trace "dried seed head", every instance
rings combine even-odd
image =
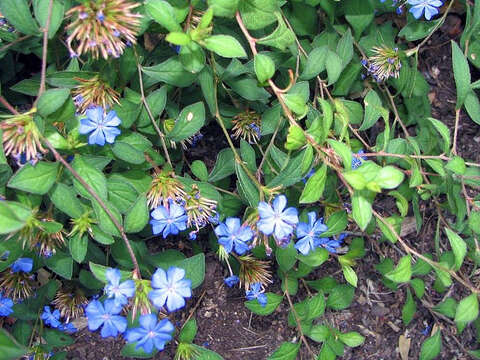
[[[97,75],[90,79],[74,78],[81,83],[73,91],[75,102],[79,113],[83,114],[88,108],[99,106],[105,109],[111,108],[115,104],[119,104],[119,94]]]
[[[154,209],[160,205],[168,208],[170,199],[174,201],[182,201],[186,195],[183,185],[175,176],[174,172],[168,169],[159,169],[154,171],[153,178],[150,189],[147,194],[147,200],[150,208]]]
[[[272,276],[269,270],[269,262],[259,260],[250,255],[245,255],[236,257],[240,264],[240,269],[239,273],[240,283],[247,291],[252,283],[260,283],[264,286],[272,282],[271,278]]]
[[[402,65],[400,60],[398,48],[392,49],[384,45],[379,47],[373,47],[372,49],[373,55],[366,60],[362,60],[362,64],[367,70],[370,75],[378,82],[383,82],[389,79],[390,77],[397,78],[399,77],[400,70]]]
[[[60,312],[61,316],[64,318],[67,323],[74,319],[79,317],[83,315],[84,311],[84,306],[88,303],[88,299],[85,296],[84,292],[79,288],[72,285],[68,285],[63,287],[58,290],[52,303]]]
[[[0,289],[2,289],[4,296],[11,298],[15,302],[28,298],[34,294],[34,283],[35,285],[34,277],[31,273],[21,272],[12,272],[8,269],[0,273]]]
[[[211,222],[215,221],[217,202],[213,200],[203,197],[200,192],[197,185],[192,185],[192,189],[185,195],[181,202],[185,209],[188,218],[187,225],[189,227],[194,227],[198,230]]]
[[[72,31],[67,40],[67,45],[72,57],[78,56],[85,53],[91,53],[95,59],[100,55],[106,60],[109,56],[118,57],[123,53],[126,46],[136,43],[136,38],[140,25],[140,21],[141,15],[131,11],[142,4],[138,2],[131,2],[128,0],[90,0],[84,2],[84,4],[74,7],[67,12],[67,16],[73,18],[73,22],[66,28]],[[75,40],[79,45],[73,51],[72,44]]]
[[[261,116],[255,112],[247,110],[239,114],[234,117],[232,121],[234,125],[232,129],[234,138],[237,139],[240,137],[250,143],[256,143],[259,141],[261,134],[260,130],[261,124]]]

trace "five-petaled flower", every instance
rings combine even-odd
[[[257,226],[260,231],[267,235],[271,235],[273,233],[277,240],[281,240],[287,238],[293,231],[294,227],[298,222],[298,211],[293,207],[286,208],[287,203],[287,199],[285,195],[278,195],[273,202],[273,207],[265,202],[259,202],[258,208],[260,219],[257,223]]]
[[[220,223],[215,229],[215,233],[218,237],[218,241],[225,249],[228,254],[234,249],[237,254],[241,255],[248,251],[249,247],[246,243],[252,239],[254,235],[252,229],[248,226],[241,226],[240,218],[227,218],[224,223]]]
[[[0,294],[0,316],[6,316],[10,315],[13,311],[12,307],[13,307],[14,304],[12,300],[11,299],[7,297],[3,297],[1,293]]]
[[[170,267],[166,272],[159,267],[152,276],[151,284],[153,289],[148,295],[151,302],[158,308],[160,308],[166,305],[169,312],[175,311],[185,306],[185,298],[190,298],[192,294],[191,291],[191,280],[185,278],[185,270],[177,267]]]
[[[104,304],[97,300],[91,301],[86,308],[85,312],[88,322],[88,327],[90,331],[95,331],[103,325],[101,331],[101,335],[103,338],[110,337],[115,337],[120,333],[126,332],[127,324],[127,319],[124,317],[119,315],[122,309],[121,307],[116,304],[114,300],[110,299],[104,302]]]
[[[45,306],[44,309],[43,313],[41,314],[41,318],[44,322],[45,324],[50,326],[53,328],[57,328],[61,325],[60,318],[60,313],[58,309],[55,309],[52,313],[50,306]]]
[[[443,1],[439,0],[408,0],[408,2],[411,6],[410,10],[409,10],[416,19],[420,19],[424,12],[426,20],[431,20],[431,18],[439,13],[439,8],[443,5]]]
[[[18,258],[11,266],[11,270],[13,273],[20,272],[29,272],[32,270],[33,266],[33,260],[30,258]]]
[[[308,224],[301,222],[297,225],[296,232],[298,240],[294,247],[303,255],[307,255],[310,251],[314,250],[316,242],[320,239],[322,233],[324,233],[329,228],[323,223],[323,219],[321,218],[317,220],[315,212],[309,212],[308,217],[309,221]],[[328,241],[328,238],[323,239]]]
[[[121,278],[121,274],[120,270],[111,268],[106,271],[106,278],[108,282],[104,290],[108,297],[109,298],[113,298],[117,305],[122,306],[128,304],[128,299],[134,295],[135,291],[135,284],[133,280],[127,280],[121,283],[120,282]]]
[[[86,118],[81,119],[80,122],[79,133],[85,135],[90,133],[88,141],[90,145],[96,144],[102,146],[104,146],[106,142],[111,144],[115,141],[115,137],[119,135],[122,132],[116,127],[121,124],[121,120],[117,115],[115,111],[110,111],[105,115],[103,107],[98,106],[86,110]]]
[[[167,319],[163,319],[158,322],[156,314],[144,314],[146,315],[141,315],[139,319],[140,327],[131,329],[126,332],[125,337],[128,343],[136,342],[136,349],[142,348],[147,353],[151,353],[154,347],[160,351],[164,349],[165,343],[171,340],[174,327],[172,323]]]
[[[162,206],[158,206],[151,214],[152,218],[150,222],[152,226],[152,230],[155,235],[162,233],[164,239],[170,234],[177,235],[180,231],[185,230],[187,226],[187,222],[188,218],[183,207],[172,201],[170,201],[169,208]]]
[[[267,303],[268,300],[266,294],[264,294],[260,283],[255,283],[251,284],[250,289],[246,291],[246,298],[249,300],[253,300],[257,299],[258,303],[263,307],[265,307]]]

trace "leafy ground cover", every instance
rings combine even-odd
[[[7,358],[59,359],[150,358],[195,359],[457,359],[478,358],[478,286],[477,272],[480,205],[479,101],[477,95],[480,4],[467,1],[251,0],[240,1],[20,0],[0,0],[1,131],[0,174],[0,320],[0,348]]]

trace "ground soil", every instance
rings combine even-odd
[[[408,359],[418,359],[421,345],[430,334],[433,326],[441,327],[443,338],[443,351],[437,359],[446,360],[461,360],[470,359],[467,350],[476,349],[475,329],[469,325],[460,336],[453,323],[430,310],[433,305],[439,303],[446,295],[437,293],[432,289],[433,277],[426,277],[426,294],[421,302],[417,300],[417,312],[409,326],[404,326],[402,320],[402,309],[406,295],[406,287],[394,292],[383,285],[374,265],[379,263],[382,255],[392,258],[395,262],[404,255],[400,249],[389,245],[378,244],[376,240],[366,241],[366,257],[355,267],[359,280],[354,303],[344,311],[327,311],[321,321],[331,324],[343,331],[358,331],[366,337],[365,344],[359,348],[347,349],[342,359],[349,360],[363,360],[402,359],[399,353],[399,340],[406,338]],[[264,317],[250,314],[243,304],[244,298],[242,291],[224,286],[225,270],[215,257],[207,255],[207,270],[204,286],[196,290],[188,305],[198,322],[198,332],[195,343],[215,351],[230,360],[264,360],[284,341],[298,341],[298,335],[294,329],[287,326],[288,305],[282,304],[272,315]],[[420,67],[432,88],[429,97],[432,103],[433,117],[446,123],[453,130],[455,119],[455,105],[456,97],[450,57],[450,39],[458,37],[459,33],[454,27],[458,27],[462,19],[453,15],[446,24],[427,44],[420,57]],[[102,339],[84,329],[77,337],[77,341],[69,350],[69,359],[113,360],[122,359],[120,352],[122,341],[118,339]],[[480,163],[480,128],[462,111],[460,121],[458,144],[458,155]],[[425,224],[419,234],[407,230],[404,235],[407,241],[422,252],[433,251],[433,236],[435,229],[435,214],[430,203],[420,203]],[[329,275],[341,279],[338,266],[333,260],[322,267],[322,273],[310,275],[311,279]],[[211,154],[202,142],[207,143],[212,139],[205,138],[194,152],[200,158],[204,152],[207,165]],[[447,295],[459,299],[467,295],[464,289],[454,284]],[[173,344],[154,359],[173,359]],[[180,313],[173,320],[182,324],[188,314],[188,310]],[[386,202],[379,207],[386,215],[392,204]],[[298,359],[310,359],[303,350]],[[279,290],[278,280],[269,291]],[[309,345],[318,350],[312,340]],[[306,294],[302,288],[298,294]]]

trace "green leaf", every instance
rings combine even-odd
[[[333,235],[337,235],[344,231],[346,229],[348,222],[348,217],[346,211],[341,210],[334,213],[329,216],[326,222],[328,229],[326,232],[322,233],[322,237],[329,237]]]
[[[177,20],[174,9],[167,1],[159,0],[147,0],[144,5],[147,13],[149,15],[158,23],[171,32],[181,32],[182,28]]]
[[[135,202],[126,214],[125,219],[124,228],[125,226],[125,232],[130,233],[134,233],[139,232],[147,225],[149,218],[149,210],[145,194],[140,194]]]
[[[449,153],[450,147],[450,131],[446,125],[440,121],[436,119],[432,118],[427,118],[430,122],[440,134],[444,141],[444,145],[443,149],[444,153]]]
[[[365,109],[364,117],[363,122],[359,130],[366,130],[372,127],[378,120],[382,115],[382,103],[380,98],[376,91],[372,89],[367,94],[364,99]]]
[[[357,287],[358,279],[358,278],[354,270],[351,266],[347,265],[342,265],[342,270],[346,281],[350,284],[355,287]]]
[[[453,70],[454,76],[457,92],[457,100],[456,109],[460,109],[464,102],[467,95],[470,91],[471,76],[468,62],[462,51],[456,42],[452,40],[451,42],[452,48],[452,56]]]
[[[174,141],[179,141],[184,140],[189,137],[197,133],[203,126],[205,122],[205,108],[203,102],[198,102],[188,106],[183,109],[178,117],[175,121],[175,125],[171,132],[168,133],[167,136]]]
[[[381,169],[374,181],[382,188],[387,189],[391,189],[395,188],[401,184],[404,179],[404,173],[392,166],[386,166]]]
[[[346,345],[350,347],[357,347],[363,344],[365,340],[365,337],[364,337],[357,332],[347,332],[349,333],[339,334],[339,340],[343,342]]]
[[[208,0],[207,2],[210,8],[213,10],[214,16],[225,17],[231,18],[234,17],[236,11],[240,0]]]
[[[87,236],[83,234],[78,233],[73,236],[70,237],[69,244],[69,250],[72,257],[77,263],[82,263],[86,256],[88,248],[88,238]]]
[[[223,149],[218,153],[217,158],[215,165],[210,174],[208,180],[210,182],[215,182],[233,174],[235,171],[235,163],[233,151],[228,148],[227,149]]]
[[[349,285],[342,284],[336,286],[331,290],[330,294],[327,299],[326,306],[331,309],[336,310],[342,310],[348,308],[352,302],[354,297],[355,288]]]
[[[256,159],[255,151],[251,145],[246,141],[242,139],[240,141],[240,151],[242,159],[246,164],[248,169],[253,173],[257,170]]]
[[[345,7],[345,18],[350,24],[353,28],[355,33],[355,38],[359,39],[361,34],[368,26],[372,22],[374,18],[374,10],[371,3],[362,1],[351,0],[344,1]]]
[[[275,71],[275,64],[272,59],[268,56],[263,54],[256,54],[254,58],[254,68],[257,78],[260,83],[264,83],[268,80],[274,75]]]
[[[353,57],[353,39],[350,28],[348,29],[342,37],[338,43],[336,51],[337,55],[339,56],[342,61],[342,67],[344,68],[349,64]]]
[[[303,116],[308,111],[308,107],[306,104],[306,100],[301,94],[295,93],[288,93],[282,96],[286,106],[291,110],[298,115]],[[296,128],[297,131],[301,129]]]
[[[432,337],[429,338],[423,343],[421,348],[419,360],[432,360],[436,358],[440,354],[442,347],[441,331],[439,328]]]
[[[384,275],[385,277],[392,281],[396,283],[401,283],[410,281],[412,273],[411,266],[411,255],[403,256],[398,263],[397,267],[393,270]]]
[[[136,348],[137,342],[131,342],[133,343],[128,343],[124,345],[121,351],[121,355],[124,357],[135,358],[145,359],[149,359],[153,357],[154,355],[158,353],[158,350],[154,347],[152,352],[148,353],[145,352],[142,347]]]
[[[27,221],[32,215],[32,210],[25,205],[21,203],[8,201],[0,201],[0,234],[6,234],[17,231],[24,227],[26,225]]]
[[[21,357],[27,353],[27,349],[22,345],[17,342],[5,329],[0,329],[0,350],[3,359],[8,360],[13,360],[17,359]]]
[[[70,89],[52,89],[44,92],[40,97],[37,104],[38,112],[41,116],[46,117],[51,114],[52,114],[60,108],[70,96]]]
[[[297,259],[297,251],[294,246],[294,244],[291,240],[288,245],[284,247],[278,247],[276,251],[276,256],[277,262],[280,268],[284,272],[288,272],[294,265]]]
[[[131,145],[121,141],[116,141],[112,148],[113,152],[117,158],[131,164],[139,165],[145,162],[145,157],[143,153]]]
[[[464,175],[466,171],[466,167],[465,162],[462,157],[457,156],[453,156],[451,160],[446,164],[445,168],[459,175]]]
[[[462,299],[458,304],[456,311],[454,320],[457,324],[457,328],[459,324],[465,324],[470,322],[476,319],[479,313],[479,308],[478,299],[476,294],[472,294],[467,297]]]
[[[48,32],[48,38],[52,39],[59,28],[63,20],[64,14],[64,4],[59,0],[54,0],[52,4],[52,9],[49,27]],[[34,0],[34,9],[35,17],[39,23],[42,28],[45,28],[48,16],[49,0]]]
[[[277,12],[275,14],[277,18],[278,24],[275,30],[270,34],[256,41],[260,44],[276,48],[282,51],[286,51],[287,47],[295,42],[295,34],[287,26],[282,16]]]
[[[242,57],[246,57],[247,55],[244,49],[240,43],[234,37],[227,35],[213,35],[203,40],[205,48],[223,57],[232,58]]]
[[[326,181],[327,169],[326,165],[324,163],[307,181],[305,186],[300,197],[299,203],[304,204],[313,203],[317,201],[321,198],[324,191]]]
[[[339,78],[341,74],[343,68],[342,65],[342,60],[335,52],[328,50],[325,61],[325,66],[327,71],[328,79],[328,85],[331,85],[335,83]]]
[[[246,173],[240,165],[235,162],[235,170],[237,175],[238,181],[238,189],[241,195],[247,200],[248,204],[252,207],[256,207],[260,201],[260,197],[259,192],[255,184]]]
[[[206,166],[204,162],[200,160],[196,160],[192,162],[191,166],[191,170],[194,175],[200,180],[205,182],[208,181],[208,171]]]
[[[317,267],[324,263],[328,258],[329,254],[327,250],[323,248],[319,247],[312,251],[311,251],[306,255],[300,254],[300,253],[296,255],[296,258],[303,263],[309,266],[313,267]]]
[[[290,125],[288,132],[287,139],[285,145],[285,149],[290,150],[296,150],[300,148],[306,144],[306,138],[304,134],[303,130],[300,126],[296,125]]]
[[[55,162],[51,162],[40,161],[35,166],[28,163],[17,171],[10,179],[7,186],[16,189],[28,192],[30,193],[42,195],[47,193],[56,181],[59,163]]]
[[[406,327],[412,320],[416,311],[416,305],[411,293],[409,289],[407,289],[407,299],[402,309],[402,317],[403,323],[404,323]]]
[[[372,206],[370,201],[359,191],[355,191],[352,200],[352,214],[355,221],[358,225],[362,231],[366,229],[372,218]]]
[[[264,308],[256,299],[247,301],[245,302],[245,306],[252,312],[258,315],[266,316],[272,314],[277,308],[283,300],[283,296],[272,293],[266,293],[267,299],[267,303]]]
[[[73,267],[73,262],[72,257],[62,252],[57,250],[56,254],[51,257],[46,259],[45,263],[48,268],[60,276],[68,280],[72,279]]]
[[[297,359],[297,355],[300,348],[301,343],[297,343],[283,342],[279,348],[271,355],[269,356],[267,360],[293,360]]]
[[[15,28],[22,33],[28,35],[39,35],[39,29],[37,24],[33,18],[30,11],[29,2],[26,0],[2,0],[0,3],[0,11]]]
[[[328,46],[321,46],[323,47],[314,48],[308,56],[306,64],[304,69],[300,77],[300,80],[308,80],[312,79],[325,70],[325,62],[327,57],[328,51]]]
[[[278,9],[278,2],[275,0],[243,0],[239,2],[239,10],[244,23],[248,29],[256,30],[263,28],[275,22],[276,18],[275,13]]]
[[[328,143],[342,159],[346,170],[350,170],[351,169],[352,159],[352,153],[350,148],[345,144],[341,142],[334,140],[330,139],[329,138]]]
[[[442,302],[433,307],[433,310],[442,314],[452,319],[455,318],[456,311],[457,307],[457,303],[455,299],[448,297]]]
[[[92,189],[102,199],[107,199],[107,183],[104,174],[93,166],[86,162],[82,156],[77,155],[72,165],[73,168],[79,175]],[[74,179],[73,182],[75,190],[82,196],[88,199],[94,199],[92,197],[78,180]]]
[[[189,321],[184,324],[180,332],[179,337],[179,341],[183,343],[192,343],[194,339],[198,329],[196,319],[192,317]]]
[[[93,207],[100,229],[106,233],[115,236],[120,236],[119,230],[114,223],[110,217],[100,204],[96,200],[92,200]],[[120,213],[116,207],[111,203],[105,200],[104,203],[118,223],[120,225],[122,225],[122,218]]]
[[[474,91],[470,91],[467,95],[464,102],[464,106],[467,112],[470,117],[476,124],[480,125],[480,102],[478,98],[478,97]]]
[[[192,74],[192,73],[185,70],[181,62],[176,57],[171,57],[162,63],[149,67],[143,67],[142,70],[145,74],[158,82],[164,82],[171,85],[181,87],[186,87],[191,85],[196,78],[196,74]],[[158,0],[165,3],[167,2],[163,0]]]
[[[175,45],[183,46],[188,45],[191,41],[191,39],[189,35],[182,32],[171,32],[166,36],[165,40]]]
[[[330,335],[330,331],[328,327],[324,325],[314,325],[308,334],[306,334],[308,337],[317,342],[324,342],[328,337]]]
[[[449,240],[455,259],[455,270],[459,270],[462,264],[467,252],[467,246],[464,240],[458,235],[451,230],[445,226],[445,231]]]
[[[415,278],[410,281],[410,284],[414,290],[415,294],[419,299],[422,298],[425,292],[425,283],[422,279],[418,278]]]

